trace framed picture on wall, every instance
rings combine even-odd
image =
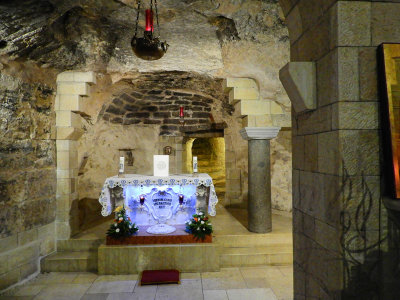
[[[396,199],[400,199],[400,175],[399,171],[400,151],[400,44],[392,44],[384,43],[379,46],[378,51],[378,58],[381,108],[383,141],[384,159],[384,168],[386,185],[389,193]]]

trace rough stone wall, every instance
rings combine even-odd
[[[38,271],[38,258],[55,251],[55,215],[56,211],[55,202],[56,177],[55,170],[55,142],[52,136],[55,118],[53,110],[54,90],[52,86],[42,83],[29,81],[28,74],[35,71],[39,80],[41,76],[39,71],[28,65],[8,64],[2,60],[0,75],[0,224],[0,290],[25,278]]]
[[[145,73],[132,80],[132,85],[126,92],[116,95],[111,104],[104,107],[104,111],[99,116],[104,120],[116,124],[130,125],[135,124],[151,124],[160,125],[160,135],[175,136],[184,134],[184,132],[194,132],[202,130],[211,130],[216,121],[213,115],[217,115],[222,114],[218,106],[222,106],[225,114],[232,114],[234,108],[227,103],[227,95],[224,94],[222,88],[222,79],[217,79],[184,72],[161,72],[159,73]],[[179,113],[180,106],[184,107],[185,120],[184,127],[180,126],[180,120]]]
[[[293,127],[293,207],[294,251],[294,286],[296,299],[318,298],[323,299],[377,299],[383,296],[381,265],[385,247],[382,242],[385,237],[387,218],[381,203],[381,183],[380,156],[381,148],[377,84],[376,47],[382,42],[399,42],[399,18],[393,14],[400,10],[399,3],[338,1],[317,1],[311,7],[306,0],[301,0],[295,5],[286,4],[287,21],[290,33],[292,61],[315,61],[317,65],[317,110],[301,114],[292,113]]]

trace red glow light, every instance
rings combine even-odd
[[[180,110],[179,116],[182,118],[184,117],[184,107],[182,106],[181,105]]]
[[[153,23],[153,11],[150,9],[146,9],[145,13],[146,15],[146,22],[145,31],[149,31],[153,32],[154,28]]]

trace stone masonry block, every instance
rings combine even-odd
[[[18,238],[17,234],[13,235],[0,239],[0,253],[2,253],[8,251],[8,250],[16,248],[18,244]]]
[[[391,1],[387,3],[382,1],[377,2],[373,2],[371,11],[372,11],[371,21],[372,35],[372,45],[377,46],[383,42],[388,43],[398,43],[400,39],[400,22],[399,5],[398,1]]]
[[[272,126],[273,122],[271,116],[266,114],[267,115],[249,115],[242,118],[242,127],[265,127]]]
[[[240,173],[241,175],[240,169],[227,169],[226,172],[226,179],[229,180],[240,179]]]
[[[282,83],[290,98],[294,108],[297,113],[309,110],[315,109],[317,105],[316,72],[316,66],[314,62],[290,62],[281,69],[279,73],[279,77]]]
[[[0,275],[0,290],[2,290],[16,283],[20,280],[20,272],[19,268],[15,268],[10,271],[10,272]]]
[[[37,228],[34,228],[29,230],[21,232],[18,233],[18,245],[21,246],[22,246],[31,242],[35,241],[38,237],[38,233]]]
[[[78,196],[76,191],[75,193],[65,194],[61,194],[56,196],[57,210],[57,211],[61,211],[70,210],[70,204],[74,201],[78,199]]]
[[[69,222],[56,222],[56,226],[57,240],[66,240],[70,238],[71,236],[71,230]]]
[[[362,174],[366,176],[370,175],[372,176],[376,176],[380,175],[379,156],[379,130],[340,130],[339,138],[340,142],[341,158],[342,158],[344,167],[350,175],[360,175]]]
[[[229,103],[232,104],[236,103],[237,101],[244,100],[258,100],[259,98],[259,92],[257,89],[251,88],[233,88],[229,93]]]
[[[62,170],[77,169],[78,167],[78,155],[77,151],[57,151],[57,170]]]
[[[304,170],[308,171],[317,172],[318,170],[318,137],[317,133],[312,135],[306,135],[304,141]]]
[[[227,178],[226,183],[226,189],[232,192],[239,191],[237,192],[241,191],[241,183],[240,179],[232,179],[228,180]]]
[[[379,125],[379,120],[378,102],[361,102],[357,101],[355,102],[338,102],[333,105],[332,116],[332,129],[378,129]]]
[[[78,175],[78,169],[76,168],[72,169],[68,169],[62,170],[57,169],[57,178],[76,178]]]
[[[69,95],[58,94],[57,96],[56,94],[55,110],[68,110],[76,112],[80,112],[83,111],[83,103],[84,99],[82,96],[78,95],[68,94]]]
[[[96,84],[96,75],[93,71],[83,72],[67,71],[59,74],[58,73],[57,79],[57,83],[64,82],[83,82],[92,83]]]
[[[66,195],[75,193],[76,189],[76,180],[72,178],[60,178],[62,179],[57,179],[57,195]]]
[[[270,114],[271,110],[271,103],[270,101],[258,100],[244,100],[240,101],[235,104],[235,109],[241,116],[250,115],[261,115]]]
[[[371,2],[351,1],[340,1],[337,3],[338,7],[337,15],[338,13],[338,46],[367,46],[371,45],[371,28],[370,24],[371,20]]]
[[[39,256],[39,244],[37,241],[30,243],[22,247],[19,247],[14,250],[13,251],[12,255],[9,256],[9,266],[14,267],[16,267],[29,262],[30,261],[37,259]]]
[[[57,151],[77,151],[77,143],[76,141],[68,140],[58,140],[57,139],[56,144]]]
[[[338,50],[338,83],[339,101],[347,101],[351,100],[355,101],[359,100],[359,79],[358,48],[354,47],[339,47]]]
[[[61,82],[57,84],[57,94],[62,95],[66,94],[81,95],[88,95],[89,91],[89,86],[87,83],[77,82]]]
[[[339,174],[339,170],[341,165],[341,158],[339,146],[339,135],[338,131],[329,131],[331,132],[326,132],[318,134],[318,171],[322,173],[329,174]]]
[[[70,111],[56,111],[56,126],[65,127],[71,127],[80,128],[81,124],[81,117],[80,115]]]
[[[257,89],[258,91],[258,88],[257,84],[255,80],[250,78],[235,78],[229,77],[224,80],[224,86],[227,88],[246,88]]]
[[[82,129],[78,128],[70,127],[57,127],[57,131],[56,136],[57,140],[78,140],[82,135],[84,133]]]
[[[56,228],[55,222],[54,222],[38,228],[39,237],[40,243],[40,255],[47,255],[55,251]]]

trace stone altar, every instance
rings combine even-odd
[[[172,225],[184,225],[191,217],[194,213],[202,211],[213,216],[216,214],[215,207],[218,201],[212,179],[208,174],[185,174],[162,177],[133,174],[126,174],[107,178],[104,184],[99,201],[102,205],[102,216],[110,215],[116,206],[121,205],[117,200],[113,199],[111,190],[116,187],[121,187],[123,190],[123,203],[127,209],[127,213],[133,222],[140,226],[149,226],[146,232],[154,234],[167,234],[176,230]]]

